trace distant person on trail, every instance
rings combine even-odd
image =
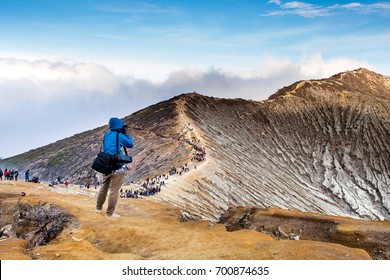
[[[3,180],[3,172],[1,168],[0,169],[0,180]]]
[[[29,182],[31,180],[29,178],[30,174],[30,170],[28,169],[25,173],[25,182]]]
[[[124,180],[125,174],[127,168],[125,164],[121,163],[117,163],[116,170],[109,174],[103,176],[103,182],[101,186],[97,197],[96,210],[97,213],[101,213],[103,205],[106,199],[107,193],[109,190],[108,204],[106,212],[106,217],[119,217],[121,216],[115,213],[116,206],[119,196],[119,192]],[[131,148],[134,146],[131,136],[127,134],[127,126],[124,126],[122,120],[117,118],[111,118],[109,121],[109,131],[105,133],[103,141],[102,151],[111,155],[116,154],[117,150],[116,143],[116,137],[119,132],[118,138],[119,152],[120,154],[122,147]]]

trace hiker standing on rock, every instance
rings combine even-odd
[[[116,206],[119,196],[119,192],[124,180],[125,174],[127,168],[125,164],[121,163],[117,163],[116,170],[109,174],[103,176],[103,181],[97,197],[96,210],[97,213],[101,213],[104,202],[105,202],[108,191],[109,191],[108,204],[106,212],[106,217],[119,217],[121,216],[115,213]],[[123,126],[123,121],[117,118],[111,118],[109,121],[109,127],[110,131],[106,132],[104,136],[102,150],[104,152],[113,155],[117,153],[117,134],[118,136],[119,153],[121,153],[121,147],[129,148],[133,148],[133,141],[130,135],[127,134],[127,126]]]

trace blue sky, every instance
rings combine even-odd
[[[13,0],[0,0],[0,120],[13,124],[7,133],[0,136],[0,157],[7,157],[104,124],[113,116],[123,117],[154,103],[182,93],[196,91],[206,95],[232,98],[239,97],[258,100],[263,100],[280,88],[298,80],[328,77],[339,72],[363,67],[390,76],[390,1],[266,1],[244,0],[176,1],[150,1],[34,0],[25,1]],[[29,135],[28,140],[18,135]]]

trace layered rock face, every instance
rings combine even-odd
[[[389,219],[390,215],[390,144],[390,78],[364,69],[342,73],[323,80],[301,81],[280,90],[265,101],[258,102],[239,99],[222,99],[203,96],[195,93],[182,95],[150,107],[124,118],[137,146],[131,153],[134,159],[130,172],[126,179],[127,183],[149,176],[165,173],[173,166],[190,163],[193,150],[189,142],[206,148],[206,161],[199,163],[191,162],[191,171],[181,176],[172,177],[160,193],[152,199],[168,202],[184,209],[190,218],[202,218],[216,221],[228,207],[245,205],[265,208],[269,207],[305,211],[367,219]],[[96,176],[89,167],[100,146],[100,140],[107,127],[102,127],[7,160],[3,164],[12,164],[20,169],[28,167],[37,169],[46,179],[61,172],[73,180],[95,180]],[[66,161],[62,155],[70,156]]]
[[[388,219],[390,215],[390,180],[389,176],[390,152],[389,140],[390,136],[390,78],[362,69],[344,73],[323,80],[299,82],[283,89],[263,102],[254,102],[242,100],[225,100],[192,95],[186,96],[186,112],[201,130],[204,136],[212,162],[203,176],[198,181],[198,189],[202,196],[195,196],[190,200],[197,200],[220,207],[220,211],[229,205],[247,205],[283,208],[370,219]]]

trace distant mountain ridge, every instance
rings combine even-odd
[[[168,202],[184,209],[190,217],[216,220],[230,206],[248,206],[281,208],[368,219],[390,219],[390,144],[390,78],[365,69],[358,69],[334,75],[328,79],[301,81],[283,88],[265,101],[254,101],[206,97],[196,93],[184,94],[141,110],[123,119],[128,124],[135,143],[135,149],[131,151],[134,161],[126,178],[128,182],[168,172],[169,168],[191,163],[191,171],[180,176],[173,176],[159,195],[151,199]],[[29,168],[46,180],[65,175],[73,181],[96,180],[96,175],[89,167],[101,144],[101,137],[108,126],[103,126],[74,136],[35,150],[4,160],[3,165],[24,170]],[[206,149],[206,161],[201,163],[191,161],[193,150],[190,143],[194,141]]]
[[[328,91],[330,92],[347,93],[351,93],[355,95],[368,95],[386,98],[389,98],[389,90],[390,86],[389,77],[368,70],[363,68],[356,69],[358,70],[344,72],[334,75],[329,78],[317,80],[301,81],[295,83],[289,86],[283,88],[276,93],[270,96],[269,101],[279,97],[291,95],[299,96],[304,98],[315,97],[319,98],[318,101],[322,101],[324,97],[323,94]]]

